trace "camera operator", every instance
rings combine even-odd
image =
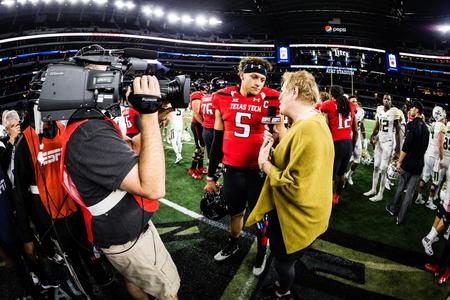
[[[30,125],[25,129],[22,136],[17,143],[14,160],[15,188],[15,200],[18,231],[21,238],[26,256],[39,278],[42,288],[58,287],[60,283],[48,270],[48,259],[61,263],[63,258],[55,250],[55,246],[51,239],[58,241],[60,247],[68,256],[83,288],[89,296],[94,295],[79,255],[91,271],[99,285],[105,285],[110,283],[112,279],[111,275],[105,272],[99,260],[94,258],[94,254],[89,246],[83,226],[82,216],[73,200],[63,188],[60,178],[60,157],[65,129],[61,122],[43,122],[42,133]],[[30,224],[31,219],[39,235],[39,241],[38,245]]]
[[[131,98],[130,102],[141,115],[141,134],[132,138],[133,146],[140,143],[140,152],[137,156],[123,139],[115,123],[106,118],[90,117],[86,119],[69,121],[66,138],[66,143],[63,152],[65,179],[65,186],[81,205],[84,215],[88,238],[102,250],[112,264],[124,276],[128,292],[136,299],[148,299],[148,294],[159,299],[177,299],[177,294],[180,284],[180,279],[175,265],[160,238],[151,220],[152,214],[158,207],[158,201],[148,199],[158,199],[165,195],[165,164],[162,140],[159,130],[157,110],[143,108]],[[134,78],[133,85],[134,96],[150,98],[160,97],[160,88],[158,80],[153,76],[143,76]]]

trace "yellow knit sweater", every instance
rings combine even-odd
[[[308,119],[295,122],[275,149],[271,162],[273,164],[267,177],[256,206],[247,219],[246,226],[250,226],[263,218],[264,214],[276,208],[287,253],[288,254],[296,252],[308,246],[320,235],[326,231],[331,213],[332,201],[332,176],[334,156],[334,146],[330,131],[325,119],[320,113]]]

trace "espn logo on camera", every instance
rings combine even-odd
[[[347,31],[345,27],[333,27],[329,25],[326,25],[325,27],[325,31],[328,33],[336,33],[334,32],[341,33],[345,33]]]

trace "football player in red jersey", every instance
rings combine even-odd
[[[190,107],[193,113],[191,128],[192,132],[193,132],[196,149],[192,156],[192,162],[191,167],[188,171],[188,175],[197,180],[201,180],[203,171],[203,158],[205,147],[205,145],[202,134],[203,128],[203,118],[201,114],[201,103],[202,99],[206,92],[207,88],[207,82],[203,79],[198,79],[194,84],[194,86],[197,91],[193,92],[190,97]]]
[[[211,151],[211,147],[213,139],[214,130],[215,114],[215,109],[212,103],[212,93],[217,91],[225,87],[226,81],[220,77],[216,77],[211,80],[210,87],[208,93],[203,96],[201,102],[201,106],[200,110],[203,120],[203,139],[205,143],[208,157]]]
[[[140,123],[140,118],[139,114],[134,108],[130,107],[125,107],[122,113],[125,121],[126,127],[126,135],[131,138],[135,136],[140,133],[141,126]]]
[[[227,245],[213,257],[218,262],[226,259],[237,252],[239,248],[238,243],[243,224],[245,211],[247,207],[252,210],[257,201],[265,179],[260,174],[258,164],[258,150],[262,144],[265,125],[261,123],[262,117],[268,115],[268,106],[275,106],[278,110],[279,106],[278,92],[272,89],[264,87],[268,72],[273,68],[269,62],[261,58],[247,57],[241,60],[239,66],[240,85],[227,87],[213,94],[212,100],[215,111],[214,137],[209,158],[208,179],[205,191],[217,191],[215,173],[218,165],[221,160],[225,166],[224,175],[224,198],[228,207],[228,212],[231,217],[230,226],[231,235]],[[264,227],[257,230],[257,239],[258,247],[256,261],[252,273],[259,276],[265,268],[267,239],[264,235]],[[285,128],[282,122],[275,127],[281,131]]]
[[[358,137],[357,124],[355,117],[356,106],[352,103],[344,96],[344,92],[342,86],[335,85],[330,88],[331,99],[326,101],[321,104],[320,109],[323,113],[327,114],[335,148],[335,156],[333,170],[333,179],[335,183],[335,192],[333,196],[333,204],[338,204],[345,181],[345,173]]]

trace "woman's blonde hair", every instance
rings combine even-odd
[[[308,102],[312,104],[315,104],[319,98],[319,91],[314,76],[310,73],[306,71],[298,71],[294,72],[287,72],[283,74],[282,81],[285,86],[286,90],[292,90],[296,88],[298,89],[298,93],[299,97],[302,101]]]
[[[17,112],[18,111],[12,110],[7,110],[3,112],[2,117],[2,124],[4,127],[8,127],[10,122],[13,120],[17,120],[20,121],[20,118]]]

